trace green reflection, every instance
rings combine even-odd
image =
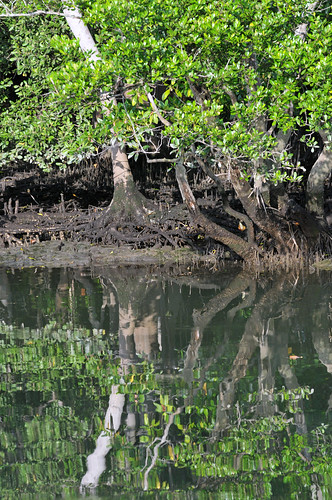
[[[329,276],[312,276],[294,280],[276,276],[255,281],[248,274],[163,278],[109,269],[96,271],[82,270],[23,271],[5,272],[1,290],[0,356],[0,487],[2,498],[77,498],[83,495],[93,498],[129,498],[133,495],[149,498],[293,498],[331,498],[331,439],[330,428],[332,355],[329,334],[331,327],[331,286]],[[27,313],[26,320],[21,308],[22,303]]]

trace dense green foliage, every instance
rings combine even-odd
[[[268,157],[273,157],[273,168],[264,166],[265,174],[278,181],[285,175],[298,175],[296,169],[278,173],[280,162],[295,168],[294,162],[289,163],[286,152],[275,152],[275,130],[305,129],[309,145],[315,146],[314,132],[331,129],[332,96],[330,88],[332,41],[330,9],[323,1],[312,11],[307,1],[208,1],[202,0],[173,2],[168,0],[121,2],[104,0],[77,2],[94,36],[102,58],[92,67],[72,37],[64,19],[59,16],[4,18],[0,21],[7,53],[5,58],[12,63],[12,77],[17,79],[1,108],[2,131],[1,136],[2,160],[22,158],[36,162],[46,168],[56,163],[63,164],[96,153],[111,140],[110,129],[136,153],[151,149],[150,139],[155,135],[164,136],[171,151],[177,155],[190,153],[192,145],[199,146],[216,161],[230,159],[245,160],[245,169],[250,175]],[[100,105],[100,91],[117,96],[118,106],[93,125],[92,115]],[[153,95],[160,114],[171,123],[165,129],[148,101],[147,92]],[[308,24],[308,33],[304,41],[296,32],[297,26]],[[61,2],[49,2],[49,8],[61,11]],[[16,12],[24,12],[24,2],[16,2]],[[38,2],[29,2],[29,12],[39,7]]]
[[[268,253],[312,256],[313,252],[329,253],[331,248],[326,216],[329,210],[325,188],[332,171],[332,96],[330,83],[332,75],[332,31],[330,3],[324,0],[311,3],[307,0],[213,1],[202,0],[160,1],[73,0],[45,2],[16,0],[7,8],[1,4],[0,21],[4,52],[0,65],[9,62],[0,85],[1,99],[0,166],[18,160],[35,164],[47,170],[81,162],[86,159],[112,162],[114,187],[112,206],[97,223],[96,241],[113,242],[114,238],[110,225],[118,220],[156,225],[164,223],[156,212],[137,191],[128,161],[161,162],[174,169],[182,198],[194,222],[205,235],[228,247],[245,261],[254,262],[258,252],[263,259]],[[198,168],[212,182],[222,201],[224,212],[237,220],[247,233],[230,232],[222,223],[215,225],[200,212],[185,171]],[[231,187],[239,203],[229,208],[225,193]],[[295,184],[299,186],[295,202],[290,194]],[[79,27],[80,22],[89,31],[83,35]]]

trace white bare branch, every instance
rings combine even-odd
[[[171,126],[172,124],[166,119],[162,116],[157,106],[156,105],[154,100],[150,92],[147,92],[147,96],[153,110],[157,115],[159,119],[163,124],[167,126]]]
[[[181,413],[184,409],[183,405],[182,407],[177,408],[177,410],[171,414],[169,416],[169,420],[165,428],[163,435],[158,443],[155,445],[154,450],[153,457],[151,463],[144,473],[144,491],[148,491],[148,477],[150,472],[153,467],[155,467],[158,457],[159,452],[159,448],[163,446],[166,442],[167,441],[170,428],[174,421],[175,416]]]
[[[0,13],[0,18],[26,17],[33,17],[41,15],[50,15],[63,17],[70,18],[78,18],[81,16],[77,16],[73,11],[69,11],[68,13],[52,11],[37,10],[35,11],[25,13],[19,12],[14,12],[6,10],[6,12],[4,13]],[[0,6],[3,5],[1,1]]]
[[[96,44],[94,40],[88,27],[84,23],[80,12],[73,2],[72,8],[69,9],[64,5],[63,13],[72,32],[75,37],[79,42],[81,50],[85,53],[89,53],[89,59],[92,65],[94,61],[100,60],[100,55]]]

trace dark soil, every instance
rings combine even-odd
[[[202,261],[213,267],[221,257],[234,258],[231,252],[203,236],[197,227],[192,226],[187,210],[182,204],[173,174],[160,171],[151,175],[145,172],[147,182],[140,184],[140,178],[135,178],[138,186],[145,196],[154,201],[158,217],[149,224],[140,225],[135,221],[118,221],[108,226],[107,231],[99,230],[96,222],[108,205],[112,197],[112,184],[109,174],[102,165],[93,166],[84,164],[62,172],[57,170],[50,173],[45,173],[38,170],[14,165],[3,171],[0,180],[0,265],[7,265],[17,267],[47,265],[87,265],[103,262],[109,264],[129,263],[136,265],[145,264],[168,265],[172,262],[191,266]],[[237,231],[237,223],[227,216],[222,216],[216,194],[213,190],[207,191],[205,186],[200,186],[198,176],[193,180],[196,187],[195,193],[201,209],[217,221],[218,217],[232,232]]]
[[[203,263],[215,268],[221,261],[238,261],[238,257],[227,248],[202,234],[200,228],[193,225],[186,207],[182,204],[180,195],[175,179],[174,172],[155,168],[150,171],[140,165],[134,173],[135,180],[140,191],[156,205],[156,215],[149,224],[136,221],[111,221],[106,227],[99,223],[112,198],[113,190],[110,173],[103,164],[87,163],[68,168],[65,173],[58,170],[48,173],[23,165],[14,165],[1,172],[0,181],[0,266],[20,267],[45,265],[50,266],[98,265],[103,263],[109,265],[183,265],[189,267]],[[209,219],[241,237],[246,237],[246,232],[241,232],[238,221],[225,213],[215,188],[193,171],[190,182],[201,210]],[[232,205],[237,211],[242,209],[233,198]],[[326,248],[330,248],[332,239],[328,236]]]

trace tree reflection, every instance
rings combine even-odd
[[[211,278],[188,276],[163,277],[110,268],[91,270],[54,270],[34,284],[32,272],[22,278],[21,289],[17,284],[17,272],[3,274],[1,291],[0,360],[3,410],[1,416],[3,454],[1,458],[7,472],[18,461],[25,469],[24,481],[18,477],[12,484],[20,490],[25,480],[34,485],[31,458],[37,435],[50,444],[55,435],[57,454],[65,438],[55,429],[58,422],[66,421],[66,436],[85,444],[77,444],[75,455],[84,459],[69,475],[82,490],[97,490],[100,484],[109,488],[158,489],[194,487],[222,491],[240,498],[269,498],[274,490],[283,491],[285,495],[314,490],[324,498],[329,488],[327,478],[330,473],[331,442],[327,434],[328,413],[331,408],[331,283],[318,276],[267,276],[257,280],[244,270],[235,275],[219,274]],[[29,328],[20,326],[22,312],[12,305],[15,300],[29,310]],[[12,406],[20,417],[17,421],[10,416]],[[61,483],[60,464],[53,469]],[[10,490],[8,482],[1,478],[5,491]],[[43,472],[50,485],[53,480],[49,473]],[[20,449],[20,454],[13,454],[12,449]]]

